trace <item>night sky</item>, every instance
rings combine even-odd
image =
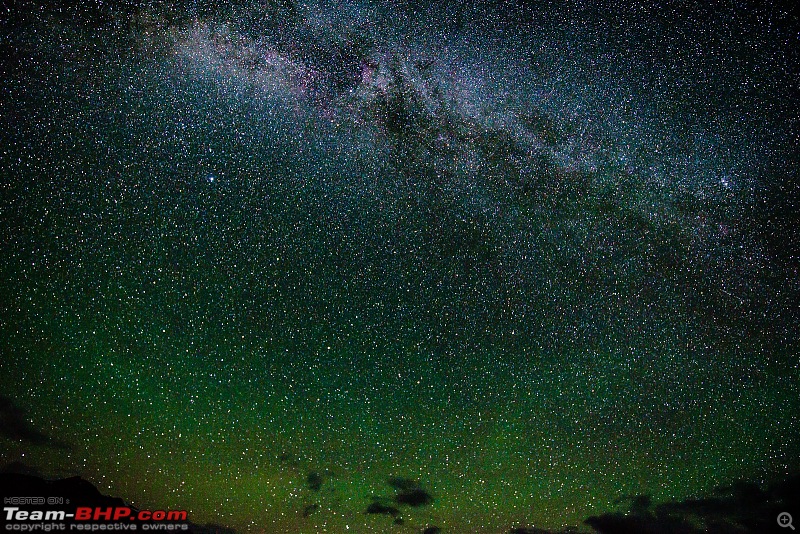
[[[142,508],[189,509],[191,520],[257,532],[417,532],[434,525],[446,532],[505,532],[520,525],[559,529],[600,513],[627,510],[631,496],[650,495],[655,502],[685,499],[740,480],[766,484],[800,473],[800,197],[798,184],[800,24],[797,14],[745,2],[648,4],[393,1],[193,0],[155,3],[3,3],[0,15],[0,411],[0,460],[54,477],[78,475]]]

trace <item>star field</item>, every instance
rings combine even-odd
[[[144,508],[189,509],[191,520],[259,532],[419,531],[434,524],[446,532],[505,532],[514,527],[562,528],[622,507],[619,500],[647,494],[657,501],[685,499],[739,479],[766,483],[797,473],[800,366],[798,347],[797,119],[798,20],[781,9],[726,5],[680,10],[676,5],[591,8],[579,4],[364,2],[195,2],[161,4],[22,4],[1,15],[4,59],[0,95],[0,388],[37,431],[0,434],[0,461],[24,463],[49,476],[80,475]]]

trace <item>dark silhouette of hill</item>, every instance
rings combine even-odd
[[[694,533],[717,534],[729,533],[750,534],[787,531],[777,524],[777,516],[782,512],[790,512],[797,518],[800,511],[800,474],[771,485],[764,489],[755,483],[738,482],[730,486],[718,488],[713,496],[674,502],[652,504],[649,498],[637,497],[632,507],[632,513],[625,515],[616,513],[590,517],[584,522],[602,534],[639,533],[643,534]]]
[[[36,428],[29,423],[25,416],[25,411],[14,402],[10,397],[4,396],[0,396],[0,436],[11,440],[28,442],[36,445],[40,445],[60,449],[67,450],[71,447],[65,442],[47,435]]]

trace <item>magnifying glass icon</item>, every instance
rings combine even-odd
[[[795,529],[792,523],[793,519],[791,515],[787,512],[781,512],[777,517],[777,521],[780,526],[784,528],[789,528],[794,531]]]

